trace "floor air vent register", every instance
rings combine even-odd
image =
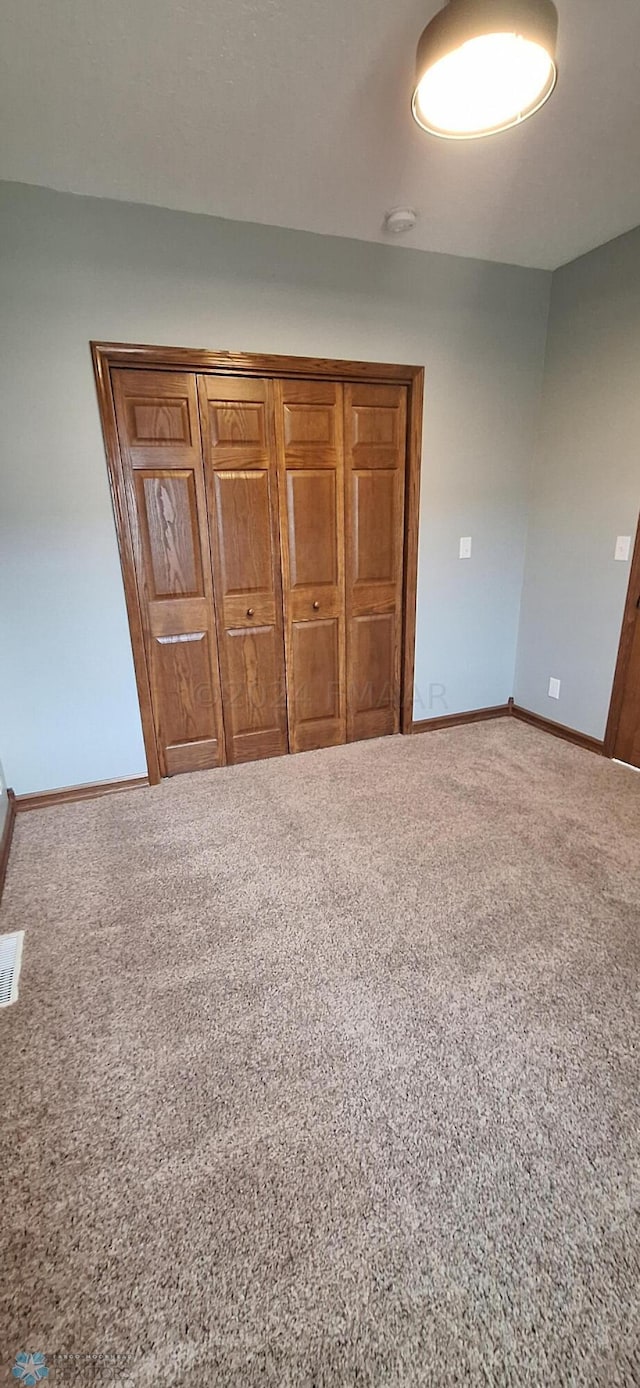
[[[9,934],[0,935],[0,1007],[5,1007],[15,1002],[18,997],[18,984],[21,965],[24,932],[20,931]]]

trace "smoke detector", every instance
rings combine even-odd
[[[397,235],[405,234],[414,228],[417,220],[417,214],[413,209],[402,207],[392,209],[386,213],[384,221],[384,227],[386,231],[392,234]]]

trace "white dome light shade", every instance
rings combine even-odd
[[[506,129],[537,109],[550,93],[556,75],[553,62],[543,47],[514,34],[491,34],[472,39],[428,69],[417,88],[416,101],[418,119],[425,128],[435,133],[461,138]]]
[[[419,43],[417,74],[412,106],[416,121],[429,133],[452,139],[467,139],[497,133],[521,122],[540,108],[552,93],[556,81],[555,48],[558,16],[551,0],[453,0],[426,28]]]

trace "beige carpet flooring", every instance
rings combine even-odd
[[[155,788],[20,816],[0,918],[0,929],[26,928],[20,1001],[0,1015],[3,1186],[0,1372],[7,1376],[17,1350],[45,1352],[52,1384],[309,1388],[413,1388],[417,1385],[622,1386],[640,1383],[639,1196],[640,776],[515,722],[506,720],[412,738],[395,738],[176,779]]]

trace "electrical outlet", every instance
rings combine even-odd
[[[558,700],[560,696],[560,679],[552,677],[549,680],[548,696]]]
[[[460,559],[471,558],[472,537],[461,537],[459,545],[459,555]]]
[[[629,560],[631,545],[631,536],[618,536],[616,543],[614,555],[615,560],[624,562]]]

